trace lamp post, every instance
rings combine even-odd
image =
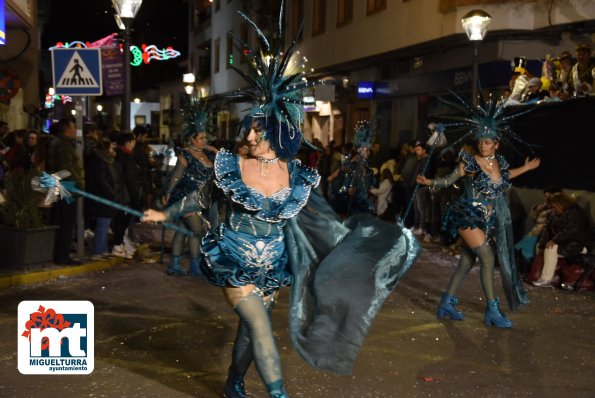
[[[462,26],[469,40],[472,41],[474,46],[472,74],[472,103],[477,106],[478,98],[477,88],[478,84],[478,42],[483,40],[487,32],[487,29],[491,20],[491,16],[486,12],[475,8],[463,16],[461,20]]]
[[[116,11],[116,21],[119,27],[124,33],[124,60],[125,82],[125,89],[122,102],[121,117],[121,127],[122,131],[128,131],[130,128],[130,104],[131,86],[130,63],[130,28],[135,17],[142,3],[142,0],[111,0]]]
[[[195,80],[195,75],[192,73],[183,74],[184,91],[190,96],[193,93],[194,89]]]

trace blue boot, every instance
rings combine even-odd
[[[172,256],[170,262],[169,266],[167,270],[167,275],[174,276],[183,276],[187,275],[187,272],[181,268],[181,257],[179,256]]]
[[[499,299],[495,298],[497,299],[492,300],[488,300],[488,305],[485,314],[484,318],[484,322],[486,326],[494,326],[500,328],[511,328],[513,324],[510,320],[506,318],[499,308]]]
[[[281,379],[269,384],[267,384],[267,388],[269,395],[270,398],[288,398],[288,396],[284,389],[283,384],[283,380]]]
[[[224,387],[224,398],[249,398],[245,391],[244,386],[244,382],[242,377],[233,377],[229,374]]]
[[[196,256],[198,257],[191,258],[190,265],[190,274],[191,276],[195,276],[202,277],[203,275],[201,271],[200,266],[202,260],[202,256]]]
[[[448,317],[452,320],[464,320],[464,314],[456,309],[455,305],[458,305],[458,298],[447,293],[442,293],[441,300],[437,311],[437,315],[438,319],[444,319]]]

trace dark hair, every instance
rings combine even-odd
[[[392,183],[394,183],[394,179],[393,174],[389,168],[386,168],[382,171],[381,176],[381,180],[383,180],[387,179]]]
[[[55,130],[56,135],[63,135],[70,127],[71,123],[75,123],[74,119],[69,117],[65,117],[63,118],[62,118],[56,123]]]
[[[130,133],[119,133],[121,134],[117,135],[116,140],[118,146],[123,146],[127,143],[133,141],[135,141],[135,137],[134,134]]]
[[[132,132],[136,138],[142,135],[149,135],[150,133],[148,129],[144,126],[140,125],[136,125],[138,126],[135,126]]]
[[[261,113],[254,113],[243,118],[240,128],[240,138],[246,138],[253,126],[264,133],[265,140],[269,142],[271,148],[280,159],[289,159],[295,156],[299,151],[302,141],[302,134],[298,127],[286,122],[280,122],[273,118],[267,117]]]

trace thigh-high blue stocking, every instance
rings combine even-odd
[[[473,251],[479,259],[481,264],[481,272],[480,274],[482,286],[487,300],[491,301],[495,299],[493,283],[493,275],[495,260],[494,252],[490,244],[487,240],[481,245],[473,249]]]
[[[461,245],[461,249],[459,262],[454,272],[451,277],[447,290],[447,295],[455,296],[457,290],[464,279],[474,264],[476,259],[476,256],[471,249],[464,245]]]
[[[245,373],[253,358],[260,376],[270,391],[273,387],[282,386],[282,375],[280,359],[274,339],[270,322],[268,306],[258,291],[254,290],[240,301],[234,309],[240,317],[240,324],[233,353],[231,370],[239,376]]]
[[[195,235],[188,238],[189,250],[190,254],[190,258],[194,258],[198,257],[200,253],[199,249],[201,241],[201,236],[200,238],[202,227],[202,217],[195,213],[190,216],[184,217],[182,221],[185,226],[192,231]]]
[[[244,321],[240,318],[238,325],[237,333],[232,353],[232,362],[229,370],[231,375],[243,378],[253,360],[252,346],[250,332]],[[264,302],[266,308],[270,319],[270,317],[274,301],[273,297],[272,297]]]

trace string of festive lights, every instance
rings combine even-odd
[[[72,102],[72,98],[71,96],[63,95],[52,95],[48,93],[49,94],[46,94],[44,106],[47,109],[53,108],[55,100],[56,101],[57,100],[62,102],[62,104],[65,104],[69,102]]]
[[[150,63],[151,60],[166,60],[176,58],[180,56],[180,52],[176,50],[169,46],[164,49],[159,49],[154,45],[150,45],[142,44],[142,61],[146,64]],[[135,46],[131,46],[131,50],[134,55],[134,50],[139,48]]]
[[[156,45],[150,45],[142,44],[140,48],[133,45],[130,46],[130,50],[133,56],[130,65],[134,66],[138,66],[142,63],[149,64],[152,60],[159,61],[163,61],[179,57],[181,53],[170,46],[160,50]],[[88,48],[91,42],[74,41],[72,42],[59,42],[54,46],[49,48],[51,50],[57,48]],[[123,51],[123,45],[120,43],[120,50]]]

